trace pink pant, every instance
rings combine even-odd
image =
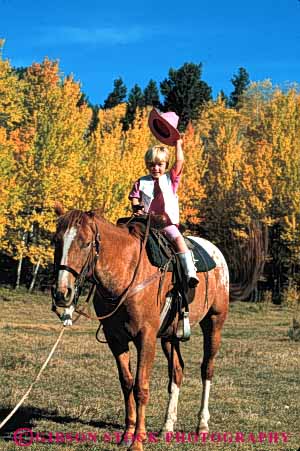
[[[174,241],[177,237],[181,236],[181,234],[176,225],[170,225],[163,228],[162,231],[167,237],[168,238],[172,241]]]

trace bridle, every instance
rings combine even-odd
[[[101,240],[96,221],[94,223],[96,228],[95,237],[91,244],[91,249],[84,265],[80,273],[79,273],[72,268],[66,265],[59,265],[57,268],[57,272],[61,269],[65,270],[71,273],[75,278],[74,296],[72,304],[75,306],[75,312],[86,317],[93,319],[83,311],[76,308],[84,283],[87,277],[88,271],[92,272],[90,279],[92,286],[86,300],[86,304],[91,297],[95,286],[99,286],[100,282],[95,275],[95,269],[99,256]],[[115,314],[116,312],[126,300],[129,295],[132,295],[144,289],[158,279],[164,278],[170,259],[162,273],[160,269],[135,287],[133,285],[137,276],[142,258],[144,253],[149,235],[150,227],[150,215],[148,215],[145,236],[141,244],[138,261],[131,280],[128,286],[123,293],[115,298],[108,298],[116,303],[115,308],[108,314],[101,316],[94,317],[94,319],[101,320],[108,318]],[[53,294],[52,295],[52,310],[59,316],[60,320],[62,316],[58,313]],[[162,288],[160,282],[159,293]]]
[[[91,272],[91,276],[89,278],[93,285],[99,283],[96,277],[95,273],[95,269],[97,262],[99,258],[101,240],[100,235],[97,224],[94,223],[96,228],[93,241],[89,244],[90,248],[87,258],[79,274],[75,269],[67,265],[55,265],[54,271],[56,276],[60,270],[66,271],[72,274],[75,279],[74,290],[74,295],[72,303],[76,309],[82,290],[83,286],[87,277],[88,273]],[[55,290],[53,286],[51,290],[52,300],[52,311],[58,315],[61,319],[61,315],[58,313],[57,308],[55,301]]]

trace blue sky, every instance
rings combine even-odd
[[[151,78],[158,82],[167,77],[169,68],[179,68],[184,62],[203,63],[202,79],[212,87],[214,96],[222,89],[228,94],[232,91],[231,79],[240,67],[245,67],[253,82],[270,78],[272,82],[283,87],[290,82],[300,82],[300,0],[253,0],[249,2],[233,0],[191,0],[187,2],[175,0],[128,1],[90,0],[52,0],[47,2],[40,0],[0,0],[0,37],[5,38],[4,57],[9,59],[14,66],[27,66],[34,62],[40,62],[46,57],[59,60],[60,68],[65,75],[73,73],[76,80],[81,82],[82,88],[92,103],[102,103],[112,89],[114,79],[121,76],[129,91],[136,82],[144,89]]]

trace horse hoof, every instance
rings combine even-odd
[[[127,451],[142,451],[144,450],[143,446],[141,442],[135,441],[128,449]]]
[[[123,441],[122,439],[122,441],[118,443],[118,447],[123,448],[124,448],[129,446],[130,447],[126,449],[130,450],[129,449],[131,450],[131,447],[133,443],[133,441],[129,442],[131,441]]]
[[[197,432],[198,434],[203,433],[208,433],[209,431],[208,423],[207,419],[201,418],[199,424],[197,428]]]
[[[118,444],[119,447],[131,447],[134,442],[134,434],[130,432],[124,432],[122,436],[121,440]]]
[[[162,437],[166,434],[169,433],[173,433],[174,431],[174,427],[172,426],[170,427],[163,427],[159,432],[159,436]]]
[[[209,432],[209,428],[207,424],[200,424],[199,427],[198,426],[196,433],[197,431],[197,434],[203,433],[207,433]]]

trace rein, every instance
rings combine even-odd
[[[131,281],[122,295],[114,299],[117,303],[116,307],[108,314],[100,316],[91,316],[82,310],[75,308],[75,312],[90,319],[103,320],[113,316],[129,296],[137,293],[145,288],[159,278],[161,278],[162,274],[160,270],[150,276],[145,280],[134,287],[133,286],[138,273],[149,235],[151,218],[148,215],[145,235],[141,245],[138,261]],[[76,308],[83,285],[86,279],[87,274],[90,269],[91,261],[93,260],[92,265],[92,270],[93,284],[91,288],[86,302],[88,302],[95,286],[100,285],[95,274],[95,269],[99,256],[101,240],[97,225],[96,223],[96,234],[95,239],[92,243],[92,248],[80,273],[65,265],[59,265],[58,268],[69,272],[76,278],[75,287],[75,291],[73,303]],[[53,303],[52,310],[60,316],[56,310],[56,306],[54,300],[53,295]],[[95,256],[93,257],[93,249],[95,249]]]
[[[143,289],[159,277],[161,277],[161,274],[159,270],[153,275],[144,281],[133,288],[132,287],[135,281],[140,265],[142,257],[146,247],[147,242],[149,235],[151,219],[148,215],[145,236],[142,243],[138,260],[132,279],[130,283],[123,294],[119,298],[115,298],[118,302],[115,308],[109,313],[105,315],[99,316],[91,316],[85,313],[84,311],[76,309],[75,312],[84,316],[90,319],[103,320],[113,316],[125,301],[129,295],[135,294]]]

